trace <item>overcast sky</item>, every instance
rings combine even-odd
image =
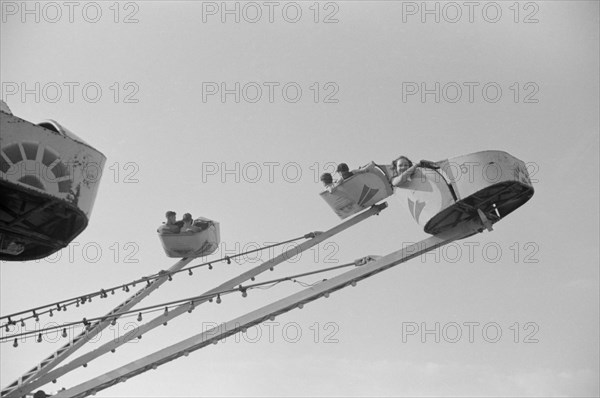
[[[344,161],[354,168],[372,161],[385,163],[402,154],[414,159],[440,160],[483,150],[503,150],[527,163],[535,190],[532,200],[494,226],[494,232],[479,234],[402,265],[277,318],[274,323],[257,327],[98,393],[97,397],[236,396],[598,396],[599,131],[599,5],[591,1],[431,3],[390,1],[282,2],[3,2],[0,45],[2,96],[16,116],[35,123],[48,118],[58,120],[108,157],[89,226],[69,247],[46,259],[26,263],[2,262],[0,314],[7,314],[129,282],[175,264],[163,252],[155,232],[167,209],[220,221],[222,242],[214,258],[335,226],[340,221],[320,197],[319,174]],[[428,236],[411,218],[403,192],[397,192],[383,212],[258,278],[258,282],[345,263],[369,254],[384,255]],[[222,304],[208,304],[43,388],[48,393],[67,388],[301,289],[302,285],[288,282],[266,290],[253,290],[245,300],[238,295],[224,296]],[[234,262],[178,276],[148,298],[150,304],[195,296],[281,252],[279,248]],[[13,349],[11,341],[0,346],[2,388],[63,345],[66,340],[49,335],[42,344],[29,339]],[[40,319],[40,326],[102,315],[129,296],[121,292],[78,310]],[[124,334],[135,322],[134,316],[103,332],[102,341]],[[304,278],[305,283],[314,283],[330,274]]]

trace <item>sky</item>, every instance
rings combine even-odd
[[[66,248],[49,258],[25,263],[3,262],[0,267],[0,313],[4,315],[126,283],[169,267],[177,261],[164,255],[155,231],[168,209],[220,221],[221,245],[211,259],[328,229],[341,222],[320,196],[319,175],[344,161],[354,168],[371,162],[386,163],[403,154],[412,159],[441,160],[485,150],[503,150],[526,162],[535,190],[534,198],[486,231],[405,263],[255,328],[97,393],[97,397],[294,396],[597,396],[599,392],[599,81],[599,4],[591,1],[483,2],[464,3],[379,1],[289,2],[3,2],[0,42],[1,93],[14,115],[34,123],[50,118],[60,122],[108,157],[88,228]],[[397,192],[383,212],[256,278],[258,282],[347,263],[367,255],[385,255],[428,236],[408,212],[405,193]],[[302,289],[301,284],[288,282],[267,289],[250,291],[247,299],[235,294],[186,314],[43,388],[48,393],[68,388]],[[142,305],[163,303],[200,294],[282,252],[282,247],[175,278],[146,299]],[[11,341],[0,345],[0,380],[3,388],[63,345],[66,340],[51,334],[40,344],[29,338],[14,349]],[[121,292],[83,308],[40,319],[40,326],[104,315],[129,296]],[[136,324],[134,316],[103,332],[102,342],[121,335]],[[335,273],[302,278],[312,284]],[[37,327],[29,320],[26,331]]]

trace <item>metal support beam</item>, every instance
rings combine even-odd
[[[478,214],[482,223],[486,228],[490,233],[493,229],[492,226],[492,222],[488,219],[481,209],[478,208],[477,211]]]
[[[58,393],[54,398],[73,397],[84,397],[102,390],[183,356],[187,356],[190,352],[194,351],[267,320],[296,308],[301,308],[304,304],[322,297],[328,297],[330,293],[355,283],[429,251],[449,243],[472,235],[481,229],[481,223],[471,220],[453,229],[426,239],[361,266],[270,304],[232,320],[222,325],[189,338],[86,382]]]
[[[20,397],[31,391],[36,387],[30,387],[31,382],[45,375],[77,350],[107,327],[109,326],[112,320],[119,317],[119,313],[124,312],[129,310],[147,296],[163,284],[167,279],[169,275],[165,275],[154,280],[107,314],[103,320],[92,324],[72,340],[15,381],[2,390],[1,397],[12,398]],[[168,271],[173,272],[180,270],[193,260],[193,258],[184,258],[171,267]]]
[[[115,349],[129,341],[140,336],[182,314],[188,311],[190,307],[187,303],[171,310],[165,315],[161,315],[130,332],[121,338],[111,341],[59,368],[40,376],[35,380],[25,385],[16,387],[10,397],[18,397],[30,392],[89,362]],[[201,296],[208,296],[234,288],[238,285],[258,275],[304,251],[361,222],[372,216],[377,214],[388,206],[384,202],[365,211],[324,232],[317,234],[312,238],[260,265],[237,276],[206,292]],[[194,302],[195,307],[209,300],[205,298]],[[127,310],[121,308],[122,312]],[[113,313],[109,314],[113,318]]]

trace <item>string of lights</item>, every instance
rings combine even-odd
[[[340,265],[294,275],[248,285],[244,286],[240,285],[236,288],[228,289],[206,295],[201,295],[149,306],[139,309],[121,312],[106,316],[91,318],[84,318],[80,321],[69,322],[54,326],[0,337],[0,343],[4,343],[13,339],[13,346],[18,347],[18,338],[38,334],[37,341],[42,342],[42,336],[56,330],[62,329],[62,337],[68,337],[66,330],[71,327],[81,325],[85,328],[89,328],[93,322],[111,320],[112,325],[116,324],[117,318],[124,317],[131,317],[137,315],[137,321],[141,322],[144,315],[158,311],[163,310],[166,316],[168,310],[188,302],[190,306],[189,313],[194,309],[195,302],[208,299],[211,303],[214,298],[218,305],[222,302],[221,296],[236,292],[241,292],[243,297],[247,297],[247,290],[258,289],[269,289],[282,282],[289,281],[300,284],[305,287],[313,286],[328,279],[324,279],[310,284],[297,280],[299,278],[331,271],[351,266],[357,265],[356,261],[344,264]],[[10,331],[8,323],[5,327],[7,333]],[[24,326],[23,322],[20,326]]]
[[[18,322],[23,325],[25,320],[32,319],[39,321],[39,316],[47,314],[52,317],[55,311],[67,311],[67,307],[74,305],[77,307],[91,301],[94,297],[107,298],[109,293],[113,296],[116,291],[130,292],[130,288],[135,288],[138,283],[145,283],[149,285],[155,280],[162,277],[167,276],[169,281],[172,281],[174,275],[181,272],[187,272],[189,276],[193,276],[193,270],[207,265],[209,270],[214,269],[212,264],[224,261],[231,265],[231,259],[290,243],[302,239],[307,239],[315,237],[317,233],[312,232],[302,236],[244,252],[222,257],[222,258],[191,266],[173,272],[163,271],[140,278],[128,283],[108,288],[103,288],[98,291],[81,295],[49,304],[17,312],[4,316],[0,316],[0,320],[7,320],[0,327],[3,328],[14,325]],[[20,315],[31,313],[30,316],[20,317],[18,321],[14,319]]]

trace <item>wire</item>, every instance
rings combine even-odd
[[[82,321],[74,321],[51,327],[0,337],[0,343],[6,342],[13,339],[34,334],[45,334],[52,331],[82,324],[86,327],[92,327],[91,322],[110,320],[115,320],[120,317],[138,314],[145,314],[155,312],[163,309],[167,310],[181,304],[189,302],[192,307],[195,301],[206,299],[210,301],[215,297],[219,298],[222,295],[240,291],[243,293],[250,289],[260,289],[262,290],[269,289],[282,282],[289,281],[306,285],[305,287],[313,286],[326,280],[318,281],[312,284],[308,284],[297,280],[297,278],[318,274],[356,265],[356,261],[345,264],[290,276],[244,286],[240,285],[236,288],[229,289],[204,295],[196,296],[154,305],[134,310],[127,311],[106,316],[97,317],[88,319],[84,317]]]
[[[187,272],[192,275],[191,270],[208,265],[209,269],[213,269],[211,264],[224,261],[230,264],[232,258],[238,257],[289,243],[302,239],[314,238],[318,233],[312,232],[299,237],[280,242],[245,252],[223,257],[219,259],[214,260],[181,269],[181,270],[170,272],[164,270],[149,276],[142,277],[129,283],[116,286],[91,293],[63,300],[53,303],[17,312],[4,316],[0,316],[0,320],[9,320],[4,324],[0,325],[0,329],[8,326],[15,325],[18,321],[11,319],[23,314],[32,313],[30,316],[19,318],[18,322],[22,322],[26,320],[34,318],[38,319],[40,315],[48,314],[53,317],[53,311],[66,311],[68,307],[74,305],[78,306],[87,302],[91,302],[94,297],[100,296],[100,298],[104,298],[108,297],[108,291],[112,296],[118,289],[129,293],[129,286],[134,287],[139,283],[147,283],[148,286],[155,280],[167,276],[171,281],[173,275],[182,272]]]

